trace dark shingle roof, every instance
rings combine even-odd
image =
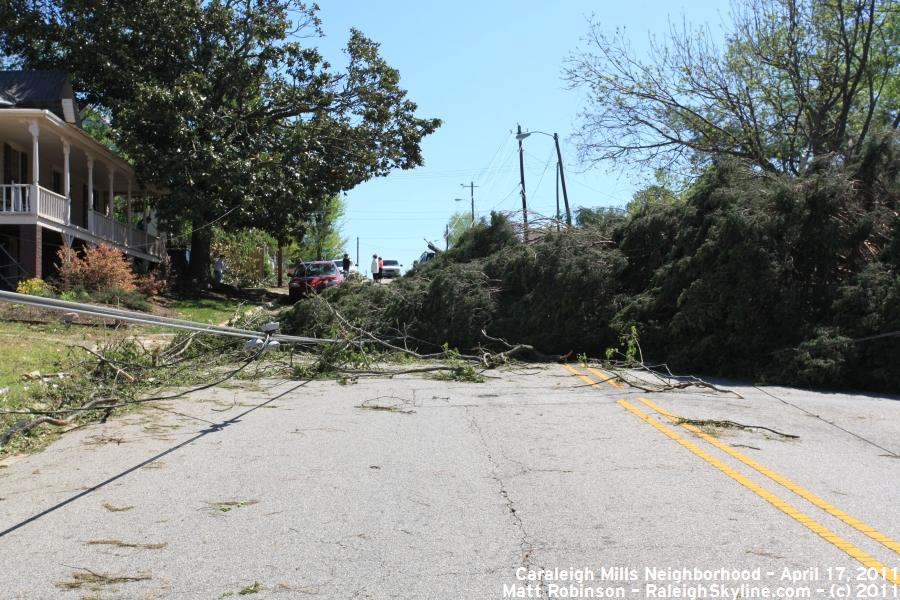
[[[49,110],[64,120],[63,100],[74,100],[73,91],[67,73],[59,71],[0,71],[0,108],[8,107],[23,108],[36,108]],[[76,122],[78,120],[77,111],[75,107]]]

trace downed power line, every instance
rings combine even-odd
[[[337,342],[333,339],[286,335],[272,332],[262,332],[234,327],[200,323],[192,321],[109,307],[22,294],[12,292],[0,291],[0,301],[26,305],[47,309],[149,325],[157,325],[206,333],[253,339],[268,339],[285,343],[312,344]]]

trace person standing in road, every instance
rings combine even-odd
[[[378,278],[380,282],[383,282],[383,273],[384,263],[383,259],[379,255],[378,260]]]
[[[349,257],[348,253],[344,253],[342,263],[343,271],[343,275],[346,279],[349,275],[351,265],[351,261]]]
[[[372,258],[371,267],[371,273],[374,281],[378,282],[378,277],[379,263],[377,254],[373,254]]]

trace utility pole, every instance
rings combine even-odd
[[[467,184],[460,184],[462,187],[470,189],[471,207],[471,213],[472,225],[474,226],[476,219],[475,215],[474,194],[474,188],[479,186],[474,185],[474,182],[470,181],[470,184],[466,185]]]
[[[359,238],[357,235],[356,242],[356,250],[355,261],[354,261],[358,268],[359,264],[359,260],[360,258],[359,251]]]
[[[562,187],[564,201],[565,205],[567,226],[571,227],[572,223],[570,210],[567,193],[560,147],[559,143],[558,134],[554,132],[553,137],[555,144],[558,161],[558,170]],[[520,142],[520,149],[521,147],[521,140]]]
[[[445,231],[444,235],[445,241],[445,251],[449,250],[449,224],[445,225]]]
[[[560,178],[560,168],[559,164],[556,173],[556,212],[555,216],[556,220],[557,232],[560,232],[560,221],[561,219],[559,198]]]
[[[525,183],[524,164],[524,160],[522,139],[522,129],[520,124],[517,124],[517,134],[519,154],[520,178],[521,193],[523,213],[524,236],[524,241],[528,242],[528,225],[527,208]]]

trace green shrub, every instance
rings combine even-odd
[[[44,297],[53,297],[53,288],[41,278],[36,277],[22,280],[17,284],[16,291],[17,293]]]
[[[89,295],[89,301],[95,303],[122,306],[128,309],[149,312],[152,310],[152,305],[148,302],[147,297],[138,291],[132,290],[109,289],[102,291],[94,292]]]

